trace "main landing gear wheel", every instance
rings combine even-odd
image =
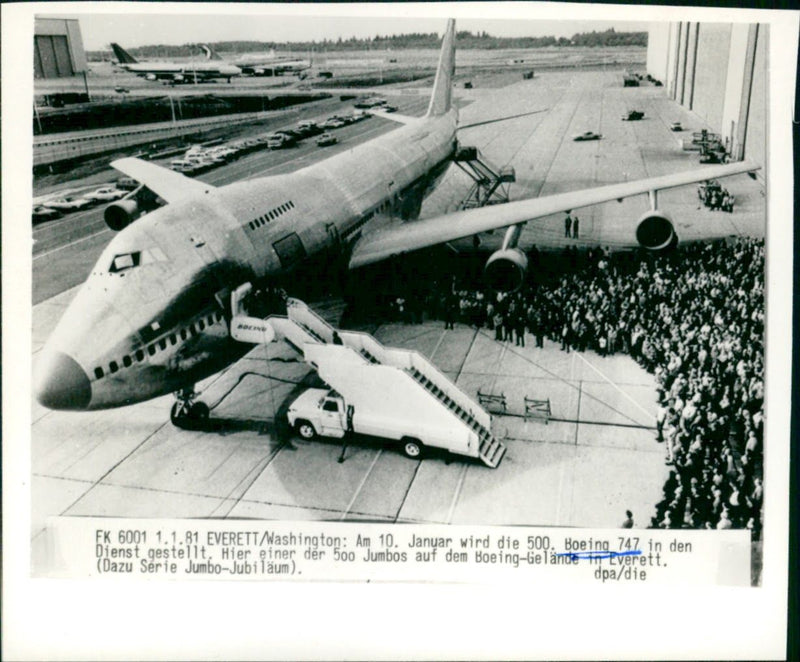
[[[310,440],[316,438],[316,432],[313,426],[309,423],[305,421],[302,421],[297,424],[296,429],[299,436],[306,440]]]
[[[187,394],[182,392],[177,395],[178,399],[173,405],[170,412],[170,420],[176,426],[182,428],[186,428],[193,422],[205,421],[209,418],[210,410],[207,404],[199,401],[193,401],[192,397],[195,393]]]
[[[402,441],[403,445],[402,449],[405,456],[412,459],[418,459],[422,456],[423,448],[422,443],[416,440],[407,438]]]

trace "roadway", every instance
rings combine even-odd
[[[462,324],[448,332],[436,321],[418,325],[384,323],[369,329],[385,345],[418,349],[470,395],[480,389],[505,393],[514,409],[520,409],[523,396],[551,399],[554,419],[548,424],[494,416],[493,429],[508,445],[508,453],[497,470],[456,458],[449,463],[439,456],[412,462],[390,446],[366,443],[351,447],[343,464],[335,462],[341,447],[334,442],[286,440],[276,433],[276,415],[283,403],[301,388],[310,371],[284,343],[254,348],[242,361],[199,385],[219,426],[213,433],[176,430],[169,422],[170,396],[113,411],[80,413],[51,412],[32,402],[32,528],[34,572],[46,572],[47,516],[178,517],[250,517],[287,520],[322,520],[619,527],[626,509],[633,510],[636,527],[647,526],[666,477],[663,446],[655,442],[652,428],[656,406],[655,380],[627,357],[562,352],[548,340],[543,348],[509,346]],[[669,131],[667,122],[681,120],[690,131],[703,127],[700,119],[666,98],[663,88],[622,88],[619,72],[561,73],[513,83],[463,109],[463,122],[542,109],[548,112],[464,131],[461,140],[476,145],[497,165],[514,164],[519,182],[512,186],[512,198],[556,192],[697,167],[697,155],[680,151],[680,136]],[[110,235],[96,210],[50,225],[51,238],[36,232],[34,276],[33,359]],[[693,186],[663,196],[663,205],[673,211],[679,235],[690,238],[704,227],[723,227],[731,233],[764,237],[766,212],[761,185],[743,175],[725,183],[738,197],[733,215],[700,208]],[[528,223],[523,242],[545,245],[588,245],[602,223],[626,233],[646,202],[638,199],[581,210],[582,234],[578,241],[563,238],[563,216]],[[297,168],[332,152],[304,145],[291,151],[254,154],[203,177],[214,184]],[[423,207],[423,215],[449,210],[466,194],[470,181],[454,167]],[[375,118],[337,131],[342,149],[392,128],[389,122]],[[313,302],[314,309],[336,325],[342,310],[336,300]],[[570,136],[590,129],[605,134],[595,143],[574,143]],[[624,110],[642,106],[647,119],[631,123],[619,120]],[[425,101],[407,99],[399,111],[410,114],[421,111]],[[500,241],[497,232],[485,242]]]

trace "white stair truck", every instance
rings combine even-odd
[[[306,361],[315,367],[321,377],[332,389],[308,389],[288,407],[287,420],[302,437],[308,439],[318,436],[342,438],[348,430],[348,416],[351,417],[353,432],[398,441],[405,456],[418,458],[426,447],[433,447],[472,457],[479,457],[481,440],[475,430],[458,418],[445,406],[426,391],[405,371],[396,367],[371,363],[348,346],[307,343],[303,347]]]

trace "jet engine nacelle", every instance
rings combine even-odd
[[[115,231],[120,231],[126,227],[137,218],[139,211],[139,206],[136,198],[130,197],[126,197],[107,206],[104,212],[104,219],[108,227]]]
[[[497,291],[510,292],[518,290],[523,285],[528,266],[528,260],[525,254],[518,248],[507,248],[495,251],[488,260],[484,269],[484,275],[489,286]]]
[[[657,251],[673,247],[677,244],[677,236],[674,230],[674,226],[670,216],[659,210],[650,210],[641,216],[637,223],[636,232],[636,239],[640,246],[650,250]]]

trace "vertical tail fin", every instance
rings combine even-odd
[[[221,61],[222,57],[212,49],[209,45],[205,44],[200,44],[199,47],[203,50],[205,54],[206,60],[213,61]]]
[[[111,43],[112,50],[113,50],[120,64],[133,64],[137,63],[137,60],[116,43]]]
[[[452,78],[454,73],[455,61],[455,19],[449,19],[443,41],[431,99],[426,117],[442,115],[449,111],[451,104]]]

